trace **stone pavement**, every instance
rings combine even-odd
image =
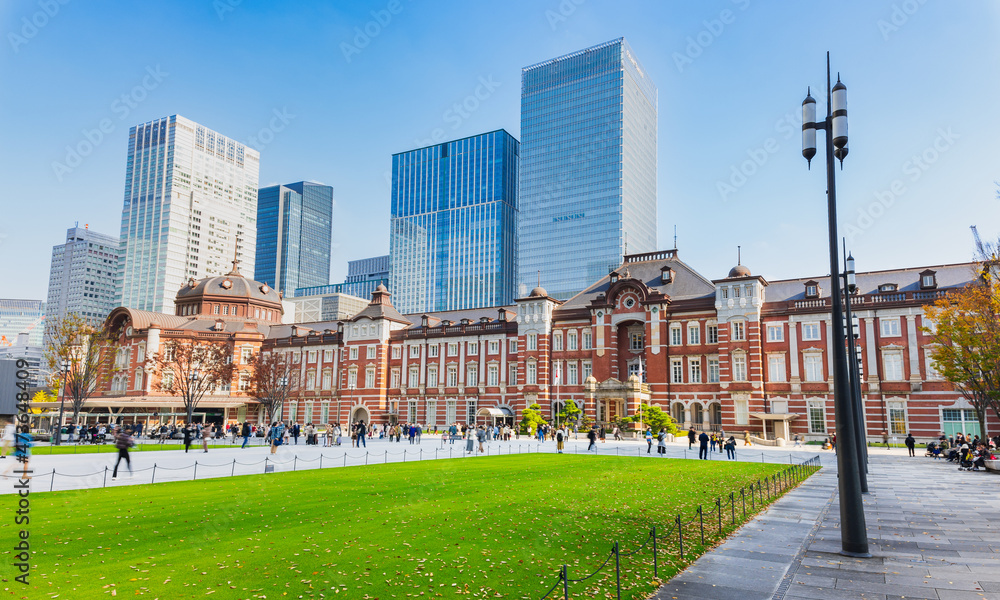
[[[871,559],[841,557],[835,456],[823,452],[823,469],[724,542],[660,588],[654,600],[728,599],[797,600],[855,599],[872,600],[921,599],[948,600],[1000,600],[1000,476],[983,472],[959,472],[954,464],[922,457],[910,458],[898,451],[870,450],[869,494],[864,498]]]

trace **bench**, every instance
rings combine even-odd
[[[988,459],[984,461],[984,466],[986,470],[992,472],[996,473],[1000,473],[1000,460],[992,460]]]

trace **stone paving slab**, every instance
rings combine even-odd
[[[737,532],[731,538],[702,557],[659,589],[652,600],[685,600],[739,597],[744,600],[1000,600],[1000,478],[993,474],[957,471],[954,464],[898,454],[873,452],[869,467],[869,493],[864,498],[871,559],[862,559],[840,556],[841,545],[835,457],[823,456],[824,468]],[[759,572],[754,582],[744,582],[741,595],[733,595],[732,575]],[[719,561],[722,555],[739,562]],[[767,570],[758,567],[766,562],[771,563]]]

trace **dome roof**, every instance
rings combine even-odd
[[[381,283],[377,286],[376,291],[381,292],[388,292],[388,289],[384,286],[385,285]]]
[[[531,291],[529,297],[544,297],[548,295],[546,290],[540,286],[538,286]]]
[[[266,284],[249,279],[238,274],[231,273],[226,275],[202,279],[197,281],[193,280],[178,291],[176,297],[178,301],[204,296],[219,296],[237,299],[247,299],[281,306],[281,298],[276,290],[272,289]]]
[[[741,264],[739,264],[732,268],[728,274],[728,278],[734,278],[747,277],[751,276],[751,272],[749,268]]]

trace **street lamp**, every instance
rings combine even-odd
[[[826,131],[827,201],[829,236],[831,296],[832,301],[834,376],[834,395],[836,430],[839,444],[837,455],[838,466],[842,548],[841,554],[856,557],[871,557],[868,547],[859,464],[857,423],[850,391],[844,327],[838,327],[843,318],[840,275],[839,252],[837,246],[837,218],[834,158],[842,163],[847,154],[847,110],[846,87],[839,79],[834,87],[830,88],[829,52],[827,54],[827,116],[822,122],[816,122],[816,101],[808,94],[802,105],[803,124],[802,129],[803,148],[802,153],[811,166],[811,160],[816,154],[816,130]]]
[[[188,423],[185,425],[190,428],[191,422],[193,419],[193,403],[195,396],[195,390],[199,377],[199,373],[197,369],[193,369],[189,375],[189,384],[186,395],[186,402],[188,413],[187,417]]]
[[[850,387],[856,425],[858,433],[857,438],[857,445],[860,486],[862,493],[868,493],[867,470],[867,454],[864,413],[864,405],[861,387],[858,355],[859,347],[855,344],[860,332],[858,316],[852,314],[851,303],[850,299],[857,289],[855,273],[855,261],[852,254],[847,255],[845,242],[843,251],[846,255],[844,273],[845,297],[845,313],[843,327],[850,332],[847,336],[847,351],[849,367]]]
[[[282,420],[283,410],[283,406],[287,395],[288,377],[284,375],[278,379],[279,389],[279,398],[280,402],[278,411],[277,420]]]
[[[59,392],[60,404],[59,419],[56,431],[55,445],[61,445],[62,437],[62,428],[64,417],[65,385],[65,379],[69,371],[71,364],[69,360],[63,359],[60,364],[60,387]]]

